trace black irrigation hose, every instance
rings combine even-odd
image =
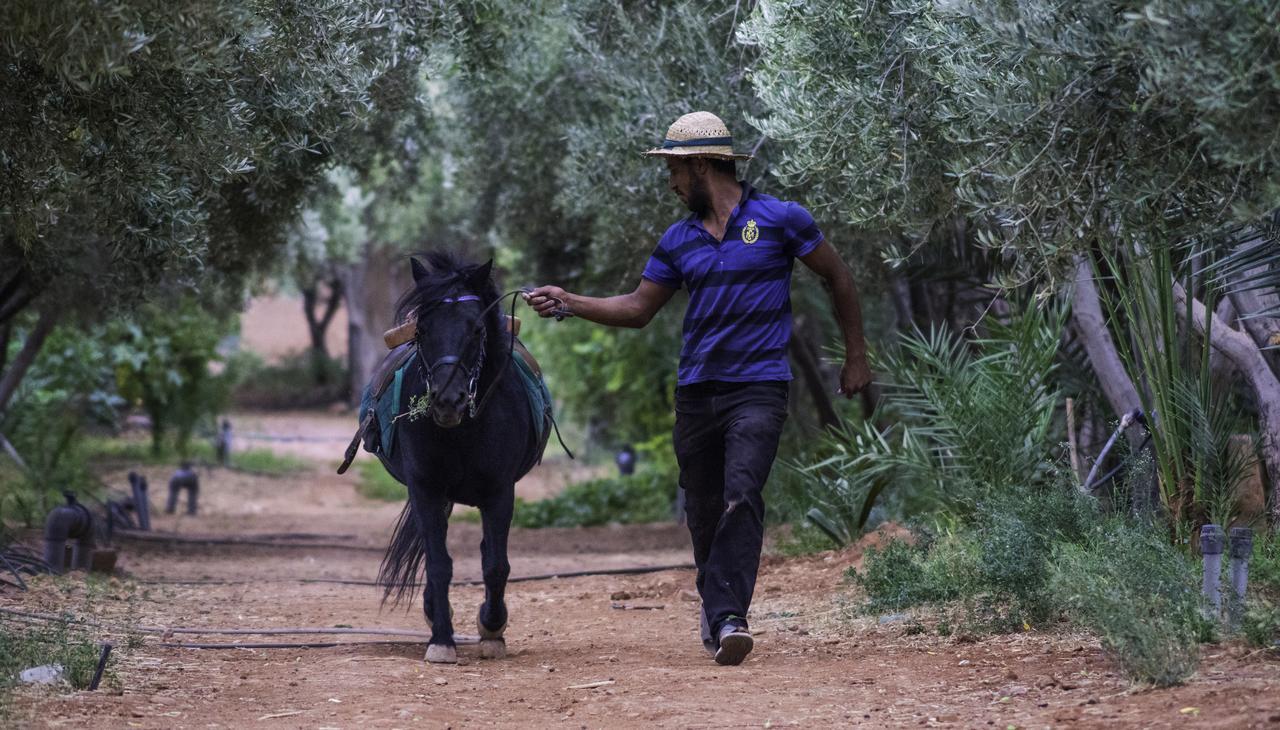
[[[246,538],[205,537],[126,530],[116,530],[115,535],[119,538],[143,542],[205,545],[224,545],[274,547],[302,549],[335,549],[371,552],[384,552],[385,548],[381,547],[335,543],[302,542],[294,543],[268,539]]]
[[[25,582],[22,578],[17,568],[16,569],[3,552],[0,552],[0,561],[2,561],[7,569],[13,574],[17,581],[17,586],[19,587],[24,591],[28,590]],[[5,580],[4,582],[13,585],[10,581]]]
[[[135,582],[145,585],[238,585],[264,583],[289,583],[349,585],[378,587],[384,585],[376,581],[352,579],[297,578],[293,579],[229,580],[217,579],[184,580],[146,579]],[[507,583],[527,582],[556,579],[614,575],[636,575],[675,570],[687,570],[697,568],[691,563],[661,565],[548,573],[513,577],[508,578]],[[450,584],[454,586],[480,586],[485,584],[481,578],[470,580],[455,580]],[[422,584],[416,583],[411,587],[418,587]]]
[[[428,632],[396,629],[337,627],[332,629],[319,628],[225,629],[194,627],[134,627],[126,629],[87,620],[79,620],[65,616],[30,612],[0,607],[0,614],[7,614],[23,620],[74,623],[88,627],[105,629],[120,634],[132,633],[159,634],[165,637],[175,634],[233,635],[301,635],[308,634],[331,635],[345,634],[409,636],[415,639],[378,640],[353,642],[265,642],[243,643],[216,643],[160,642],[157,646],[177,648],[218,649],[243,648],[327,648],[332,647],[389,644],[419,644],[432,635]],[[466,645],[479,643],[479,636],[454,634],[454,644]]]
[[[306,648],[326,648],[356,646],[385,645],[410,645],[423,643],[422,641],[406,640],[375,640],[371,641],[343,642],[266,642],[237,644],[227,643],[161,643],[157,646],[169,648],[204,649],[283,649]],[[455,644],[465,642],[458,642],[455,638]]]

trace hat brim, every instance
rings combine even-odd
[[[751,154],[736,153],[730,147],[720,146],[712,146],[702,147],[691,146],[687,147],[665,148],[654,148],[641,154],[648,157],[704,157],[725,160],[749,160],[753,158]]]

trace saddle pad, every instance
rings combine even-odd
[[[392,455],[395,442],[394,438],[405,370],[416,361],[416,353],[396,370],[391,383],[375,402],[371,383],[363,390],[359,414],[363,417],[373,408],[379,440],[375,448],[369,448],[373,441],[366,436],[366,450],[388,457]],[[519,353],[512,353],[513,363],[526,392],[533,423],[539,442],[544,438],[552,416],[552,399],[544,380],[535,373]]]
[[[534,372],[529,365],[519,353],[513,353],[514,363],[527,392],[531,414],[538,441],[542,443],[552,417],[552,399],[544,380]]]
[[[365,387],[362,396],[359,414],[362,419],[372,408],[375,416],[379,440],[375,448],[368,448],[373,441],[366,436],[366,450],[386,456],[390,456],[395,445],[394,436],[405,370],[416,360],[416,353],[397,369],[389,385],[375,401],[371,383]]]

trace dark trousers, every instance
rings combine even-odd
[[[780,434],[787,415],[788,386],[787,382],[729,383],[716,381],[677,387],[674,447],[680,469],[680,486],[685,490],[685,508],[697,570],[697,588],[702,599],[704,616],[703,639],[710,649],[724,623],[731,620],[744,626],[756,580],[764,532],[763,489],[775,458]]]

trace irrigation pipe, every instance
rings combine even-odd
[[[549,573],[510,577],[506,582],[515,583],[570,578],[615,575],[637,575],[674,570],[688,570],[697,568],[693,563],[680,563],[663,565],[575,571]],[[156,579],[143,579],[135,582],[145,585],[238,585],[262,583],[289,583],[350,585],[379,587],[384,584],[372,580],[309,578],[290,579],[229,580],[213,579],[174,580]],[[482,579],[452,581],[451,586],[479,586],[485,584]],[[420,587],[419,582],[410,587]]]
[[[417,630],[401,629],[339,627],[331,628],[318,628],[302,627],[261,629],[184,627],[133,627],[125,628],[103,624],[99,622],[56,615],[30,612],[0,607],[0,613],[31,621],[74,623],[89,627],[103,629],[117,634],[140,633],[166,636],[176,634],[237,635],[377,635],[413,637],[417,639],[430,639],[431,633]],[[242,643],[205,644],[161,642],[158,646],[185,648],[324,648],[336,646],[375,644],[401,644],[422,642],[408,639],[355,642]],[[478,636],[455,634],[454,641],[458,644],[472,644],[480,642]]]
[[[314,549],[337,549],[370,552],[384,552],[385,548],[380,547],[321,542],[289,542],[252,538],[230,538],[190,536],[171,534],[161,534],[131,530],[116,530],[115,536],[123,539],[147,542],[212,545],[227,545]]]

